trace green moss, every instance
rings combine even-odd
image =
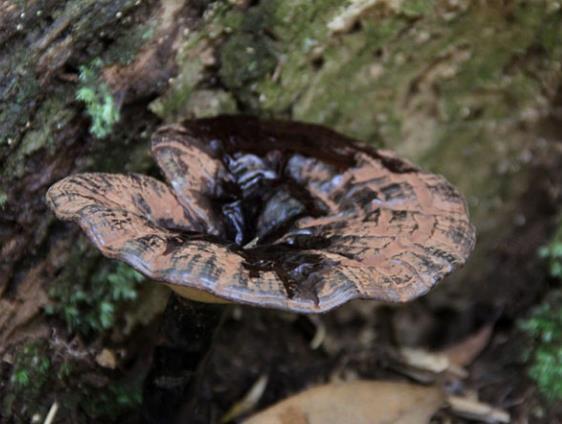
[[[429,12],[433,11],[434,2],[429,0],[408,0],[400,3],[400,12],[410,17],[416,18]]]
[[[150,105],[150,109],[159,116],[170,121],[175,120],[183,115],[188,115],[188,111],[186,107],[197,86],[203,78],[204,72],[204,65],[198,53],[193,57],[187,59],[181,71],[175,78],[173,82],[173,89],[166,95],[156,100]]]
[[[41,405],[41,398],[46,385],[50,378],[52,369],[52,363],[47,350],[45,344],[40,342],[31,342],[21,347],[15,359],[11,372],[8,384],[7,396],[3,399],[2,404],[3,415],[11,417],[14,404],[23,404],[28,407],[32,405],[35,411],[46,411],[47,405]],[[22,415],[31,415],[31,411],[27,411]]]
[[[69,353],[70,347],[58,351],[46,340],[29,343],[20,347],[17,353],[6,388],[6,395],[1,404],[3,417],[12,419],[16,423],[29,422],[34,415],[45,417],[55,399],[59,404],[58,418],[64,420],[71,417],[78,422],[89,422],[93,419],[97,422],[117,422],[120,417],[134,415],[142,401],[142,384],[144,377],[143,373],[135,375],[128,381],[122,381],[117,378],[118,374],[114,371],[115,380],[108,383],[103,371],[95,363],[87,361],[87,357]]]
[[[107,84],[100,80],[99,73],[102,66],[102,61],[98,59],[93,61],[90,65],[80,67],[80,86],[77,90],[76,95],[76,99],[83,102],[86,106],[86,110],[91,119],[90,131],[96,138],[104,138],[110,134],[113,127],[120,119],[120,114],[119,109],[115,101]]]
[[[98,38],[101,32],[105,32],[106,37],[117,41],[107,54],[111,61],[119,62],[119,58],[129,60],[142,43],[143,33],[135,34],[135,28],[128,30],[126,25],[111,25],[117,18],[118,13],[124,16],[132,9],[138,7],[138,0],[75,0],[64,2],[57,2],[49,7],[48,13],[42,13],[42,17],[34,18],[33,28],[24,28],[24,32],[28,31],[47,34],[52,22],[65,22],[64,35],[67,40],[73,40],[69,47],[88,45],[87,49],[82,52],[89,55],[106,54],[104,45]],[[0,75],[7,76],[0,90],[3,106],[0,111],[0,147],[4,144],[18,144],[22,136],[26,131],[26,124],[30,122],[39,125],[43,123],[35,117],[37,102],[46,94],[51,98],[55,97],[62,98],[60,91],[55,93],[45,91],[45,86],[61,88],[62,84],[44,84],[52,78],[51,72],[57,65],[49,64],[49,55],[45,55],[45,48],[26,48],[27,42],[24,37],[14,37],[13,46],[10,42],[5,50],[8,59],[0,62]],[[56,50],[56,43],[45,46]],[[23,5],[20,9],[25,10],[27,6]]]
[[[143,46],[150,42],[155,33],[155,28],[157,24],[158,20],[149,20],[146,24],[142,25],[134,26],[130,29],[126,30],[110,47],[107,51],[103,52],[104,56],[104,62],[110,64],[116,64],[127,65],[131,63],[136,59],[137,55]]]
[[[538,388],[547,400],[554,401],[562,400],[562,291],[556,290],[550,294],[546,300],[532,312],[529,318],[521,322],[520,327],[530,336],[534,339],[535,347],[529,355],[530,362],[529,375],[536,383]]]
[[[90,418],[97,420],[110,417],[113,418],[125,415],[132,410],[138,409],[142,402],[142,379],[138,379],[132,384],[113,383],[101,390],[88,389],[82,398],[83,400],[80,404]]]
[[[258,32],[260,28],[258,27],[255,32],[245,32],[231,36],[224,44],[220,51],[220,61],[222,65],[220,68],[219,73],[221,80],[226,87],[237,95],[238,99],[249,107],[255,109],[258,103],[254,88],[252,84],[269,75],[274,71],[277,61],[273,48],[272,42]]]
[[[219,73],[224,84],[231,89],[238,90],[246,86],[252,82],[262,78],[274,69],[276,61],[270,45],[263,38],[251,33],[243,33],[238,35],[230,37],[226,43],[221,47],[221,67]]]
[[[198,89],[193,92],[186,103],[184,104],[184,108],[190,111],[190,113],[199,118],[212,117],[221,114],[234,114],[237,110],[236,102],[232,94],[221,90],[214,90]]]
[[[6,206],[8,199],[8,198],[7,194],[2,191],[0,191],[0,210],[4,209],[5,205]]]
[[[31,343],[23,348],[19,353],[16,359],[10,381],[15,390],[25,390],[35,394],[39,393],[44,383],[47,381],[51,365],[50,359],[46,356],[40,344],[36,343]]]
[[[182,46],[178,51],[176,59],[178,66],[178,73],[170,82],[170,87],[163,95],[151,103],[149,108],[162,119],[168,122],[173,122],[189,116],[197,117],[215,114],[237,112],[236,104],[232,94],[218,88],[210,89],[205,83],[215,65],[215,46],[224,34],[227,28],[226,22],[230,6],[225,2],[214,2],[207,8],[201,19],[199,29],[186,32]]]
[[[558,228],[554,236],[552,241],[547,245],[542,247],[539,251],[539,256],[543,258],[547,261],[549,274],[553,278],[562,279],[562,222]]]
[[[136,300],[138,293],[139,284],[145,280],[143,276],[125,264],[116,262],[109,262],[101,260],[97,255],[89,256],[83,247],[76,252],[63,273],[53,284],[48,293],[52,302],[46,307],[45,312],[49,315],[57,316],[65,322],[69,331],[89,335],[100,333],[106,331],[114,326],[119,308],[125,303]]]
[[[0,174],[6,181],[23,176],[30,156],[36,154],[42,150],[50,152],[54,152],[56,148],[52,135],[69,123],[74,115],[72,111],[66,107],[67,99],[70,95],[67,89],[57,90],[56,95],[44,101],[35,113],[35,118],[41,125],[30,125],[11,155],[5,166],[0,170]]]
[[[554,289],[540,305],[533,310],[528,318],[520,322],[520,328],[533,339],[532,348],[525,352],[529,363],[529,375],[535,382],[540,391],[548,401],[562,401],[562,290]],[[539,250],[539,256],[547,260],[547,270],[550,277],[562,281],[562,222],[550,243]]]
[[[32,99],[39,95],[41,88],[40,83],[33,72],[31,72],[33,59],[29,49],[20,49],[14,53],[10,60],[3,61],[0,65],[0,75],[12,76],[6,79],[9,88],[1,93],[6,98],[2,100],[3,106],[0,112],[0,145],[16,143],[19,136],[18,128],[24,128],[26,123],[31,117],[31,111],[29,105],[29,99]],[[11,63],[16,63],[19,65],[15,66]]]

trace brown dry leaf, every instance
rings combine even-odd
[[[434,353],[419,349],[407,348],[401,348],[400,353],[402,358],[406,363],[406,364],[415,368],[432,372],[438,374],[447,370],[450,366],[450,361],[445,355]]]
[[[104,368],[113,369],[117,368],[117,358],[114,352],[111,349],[103,348],[100,353],[96,355],[95,359],[98,365]]]
[[[455,396],[450,396],[446,399],[452,411],[455,415],[469,419],[487,423],[510,423],[510,417],[508,413],[503,410],[499,409],[487,404],[480,402],[477,400]]]
[[[493,326],[489,324],[483,327],[475,333],[455,344],[441,351],[440,353],[448,358],[451,363],[463,367],[469,365],[476,359],[489,343],[492,334]]]
[[[240,416],[254,409],[254,408],[262,396],[266,388],[268,380],[268,375],[262,375],[253,385],[251,388],[242,399],[234,404],[224,415],[221,420],[221,423],[227,423]]]
[[[337,383],[324,385],[309,389],[301,393],[288,398],[248,419],[244,424],[338,424],[342,423],[361,424],[393,423],[398,424],[424,424],[429,422],[430,418],[442,405],[444,401],[444,393],[436,387],[425,387],[411,384],[366,380],[347,383]]]
[[[436,381],[437,377],[445,373],[461,378],[466,378],[468,375],[467,371],[451,362],[447,356],[437,352],[431,352],[420,349],[406,348],[401,348],[399,351],[398,363],[394,365],[395,370],[419,382],[428,384]]]

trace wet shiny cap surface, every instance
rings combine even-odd
[[[320,126],[286,121],[270,121],[240,116],[224,116],[162,127],[153,135],[152,152],[167,180],[166,184],[148,176],[90,173],[73,175],[54,184],[47,193],[47,203],[59,218],[77,222],[104,255],[124,261],[151,278],[173,286],[198,290],[229,301],[303,313],[324,312],[355,298],[400,302],[411,300],[425,293],[445,276],[464,263],[475,245],[475,231],[470,222],[463,197],[443,177],[425,172],[389,151],[377,150]]]

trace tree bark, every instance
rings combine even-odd
[[[465,192],[479,230],[479,243],[473,259],[436,301],[466,289],[466,282],[489,281],[498,240],[506,240],[513,231],[513,222],[530,223],[534,212],[521,207],[522,198],[536,185],[535,158],[560,156],[558,145],[539,142],[543,121],[555,111],[561,80],[562,39],[561,12],[550,3],[514,1],[492,4],[486,2],[374,1],[355,2],[290,0],[251,1],[165,0],[32,0],[24,2],[0,1],[0,351],[9,369],[15,365],[10,357],[33,339],[53,340],[53,332],[72,340],[63,318],[45,315],[45,306],[58,302],[50,294],[64,271],[79,274],[85,255],[73,254],[79,231],[73,226],[57,223],[43,202],[45,191],[52,183],[69,174],[83,170],[157,173],[148,151],[150,133],[160,124],[188,116],[195,117],[237,112],[322,123],[350,135],[393,149],[435,172],[442,173]],[[119,122],[104,121],[99,111],[104,106],[119,113]],[[76,100],[81,88],[93,92],[98,105]],[[106,332],[80,339],[84,346],[93,346]],[[78,288],[90,281],[94,271],[75,280]],[[102,138],[94,125],[97,118],[108,132]],[[0,394],[9,389],[9,383],[2,383]]]
[[[190,400],[198,389],[200,374],[204,372],[206,359],[212,346],[213,337],[218,329],[227,306],[189,301],[173,295],[168,303],[160,331],[161,336],[153,354],[151,369],[144,384],[143,415],[147,423],[185,423],[204,423],[210,421],[203,406],[190,404]]]

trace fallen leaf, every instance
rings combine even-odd
[[[442,405],[444,401],[444,394],[438,387],[426,387],[413,384],[363,380],[346,383],[327,384],[309,389],[299,394],[290,397],[248,419],[244,424],[339,424],[343,423],[364,424],[390,423],[397,424],[417,424],[428,423],[431,417]]]
[[[457,343],[441,351],[440,353],[448,358],[451,363],[461,367],[469,365],[475,360],[488,344],[492,334],[493,326],[489,324],[482,327],[480,330]]]
[[[267,385],[268,379],[268,375],[262,375],[253,385],[244,397],[233,405],[224,415],[221,420],[221,423],[226,423],[252,410],[259,401],[263,394]]]
[[[447,356],[437,352],[431,352],[420,349],[406,348],[400,348],[399,353],[398,363],[394,365],[395,370],[419,382],[427,384],[435,382],[437,377],[446,373],[461,378],[465,378],[468,374],[463,368],[451,363]]]
[[[111,349],[103,348],[100,353],[96,355],[95,359],[98,365],[104,368],[115,369],[117,365],[117,359],[115,354]]]
[[[453,413],[458,416],[487,423],[510,423],[510,417],[508,413],[492,406],[473,399],[454,396],[448,396],[447,401]]]
[[[326,327],[322,320],[318,316],[310,315],[308,317],[315,326],[315,333],[313,338],[310,343],[310,347],[314,350],[319,348],[323,343],[326,337]]]
[[[429,352],[421,349],[403,348],[399,351],[403,360],[409,365],[416,368],[432,372],[437,374],[445,371],[450,367],[450,362],[447,356],[441,354]]]

